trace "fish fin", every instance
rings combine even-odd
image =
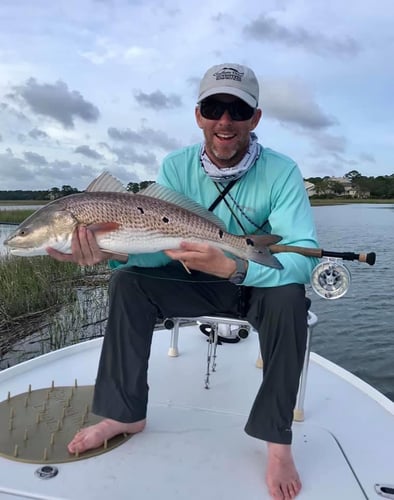
[[[275,244],[282,240],[282,237],[278,235],[272,234],[253,234],[251,235],[247,235],[247,239],[248,238],[253,241],[254,245],[259,246],[264,246],[268,247],[270,245]]]
[[[142,195],[145,196],[162,200],[174,204],[208,220],[216,225],[223,230],[227,232],[227,228],[222,220],[210,211],[193,200],[184,195],[165,186],[155,183],[153,183],[146,188],[135,195],[136,196]]]
[[[283,267],[279,260],[270,253],[269,249],[269,245],[276,243],[282,239],[279,235],[249,235],[245,237],[248,244],[248,259],[257,263],[276,269],[283,269]]]
[[[101,233],[105,233],[114,231],[120,228],[120,224],[116,222],[99,222],[97,223],[91,224],[87,226],[89,230],[90,230],[96,234]]]
[[[91,182],[85,190],[87,192],[127,192],[126,188],[124,187],[120,181],[113,176],[107,171],[105,171]]]

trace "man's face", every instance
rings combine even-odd
[[[261,117],[261,110],[257,108],[251,118],[241,121],[233,120],[228,110],[225,111],[219,119],[207,119],[202,116],[200,107],[198,105],[195,112],[197,124],[203,130],[206,152],[211,161],[219,168],[231,167],[237,164],[244,157],[249,145],[250,133],[257,125]],[[208,98],[225,103],[232,103],[240,100],[243,105],[243,101],[231,95],[225,94],[218,94]]]

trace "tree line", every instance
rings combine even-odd
[[[374,177],[370,177],[364,176],[356,170],[352,170],[344,175],[343,179],[347,180],[350,184],[354,193],[349,197],[354,197],[368,199],[394,199],[394,174]],[[326,176],[324,177],[311,177],[306,180],[314,185],[315,194],[310,197],[314,198],[330,198],[345,195],[346,191],[344,183]]]
[[[377,199],[394,199],[394,174],[390,175],[371,177],[364,176],[356,170],[352,170],[343,176],[345,180],[349,181],[355,193],[353,197]],[[69,185],[64,185],[60,188],[54,187],[48,190],[16,190],[0,191],[0,201],[47,201],[52,200],[75,193],[81,192],[79,190]],[[304,179],[313,184],[315,193],[311,198],[331,198],[345,195],[345,187],[343,183],[327,176],[323,177],[311,177]],[[143,181],[141,182],[129,182],[126,188],[129,192],[136,193],[144,189],[155,181]]]
[[[61,188],[57,187],[53,187],[48,190],[39,190],[35,191],[31,190],[12,190],[0,191],[0,201],[49,201],[72,194],[81,192],[76,188],[69,185],[63,185]],[[126,190],[131,192],[136,193],[146,188],[148,185],[153,183],[155,181],[143,181],[139,183],[133,182],[128,183]]]

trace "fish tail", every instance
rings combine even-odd
[[[269,249],[269,246],[276,243],[281,240],[281,237],[277,235],[249,235],[245,237],[247,245],[247,258],[252,261],[272,268],[279,269],[283,269],[282,265],[278,259],[272,255]]]

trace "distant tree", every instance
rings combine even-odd
[[[126,190],[130,192],[137,193],[139,190],[139,183],[133,182],[131,182],[127,184]]]
[[[364,176],[360,175],[361,176],[354,177],[352,180],[352,186],[356,192],[357,193],[357,197],[363,198],[368,197],[371,191],[373,180],[373,178],[368,178]]]
[[[327,181],[328,187],[329,190],[336,195],[341,195],[345,193],[345,188],[343,184],[341,182],[337,181]]]
[[[68,185],[63,185],[61,189],[61,192],[62,196],[66,196],[71,194],[78,193],[78,189],[72,187]]]
[[[131,182],[127,185],[126,190],[135,193],[137,193],[142,190],[149,186],[151,184],[155,182],[153,181],[143,181],[139,183],[133,182]]]
[[[353,170],[351,171],[350,171],[344,175],[344,178],[348,179],[349,181],[353,182],[354,179],[361,177],[361,175],[357,170]]]
[[[51,200],[58,199],[60,197],[61,197],[60,189],[57,187],[52,187],[49,192],[49,197]]]
[[[151,184],[155,182],[153,181],[144,181],[140,183],[140,190],[142,190],[146,188]]]
[[[330,190],[329,181],[326,179],[321,179],[321,180],[315,183],[315,189],[316,195],[321,196],[319,195],[324,195],[328,194]]]
[[[394,176],[393,175],[389,176],[379,176],[374,179],[371,185],[371,189],[370,191],[371,197],[376,198],[381,198],[385,199],[394,198]]]
[[[316,184],[322,181],[322,178],[320,177],[310,177],[306,179],[305,180],[313,184]]]

